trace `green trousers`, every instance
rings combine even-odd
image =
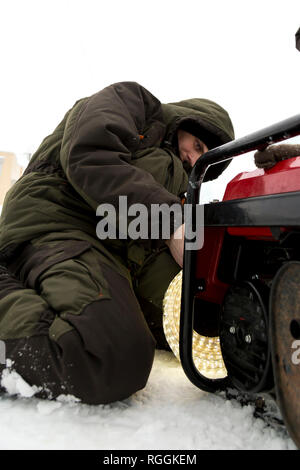
[[[124,276],[115,266],[122,261],[119,255],[116,265],[86,240],[58,240],[46,241],[40,239],[25,245],[7,267],[11,274],[0,281],[0,339],[5,342],[7,358],[13,360],[13,367],[29,384],[39,387],[38,397],[55,398],[62,394],[72,394],[85,403],[93,404],[108,403],[125,398],[144,387],[151,371],[155,347],[168,349],[162,326],[162,303],[165,291],[180,268],[170,254],[167,247],[152,253],[139,263],[124,259]]]

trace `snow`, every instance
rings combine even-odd
[[[19,395],[23,397],[32,397],[37,389],[37,388],[29,386],[19,374],[14,371],[10,372],[7,368],[2,375],[1,385],[6,389],[8,393],[14,395],[14,394]]]
[[[209,394],[200,390],[188,381],[177,359],[170,352],[156,351],[155,361],[146,387],[126,400],[108,405],[91,406],[80,403],[73,396],[61,396],[55,401],[37,399],[34,395],[37,389],[28,385],[11,367],[6,369],[2,383],[14,396],[5,394],[0,397],[0,450],[28,449],[135,450],[146,449],[160,450],[255,449],[289,450],[297,449],[283,427],[267,426],[264,421],[253,416],[253,405],[242,406],[237,400],[227,400],[221,395]]]

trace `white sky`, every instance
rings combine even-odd
[[[0,150],[22,153],[34,151],[44,137],[50,133],[77,99],[91,94],[116,81],[134,80],[146,87],[164,103],[198,96],[215,100],[230,112],[237,138],[299,113],[300,54],[295,47],[295,33],[300,25],[300,0],[150,0],[47,0],[0,0],[0,85]],[[248,164],[246,156],[230,165],[230,176]]]

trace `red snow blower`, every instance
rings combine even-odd
[[[216,202],[204,205],[204,223],[202,228],[196,222],[196,207],[199,201],[201,185],[208,166],[256,150],[262,151],[271,145],[300,134],[300,114],[262,130],[209,151],[197,161],[190,176],[186,202],[193,208],[190,223],[194,233],[200,229],[204,230],[204,244],[200,250],[185,249],[182,282],[179,347],[182,366],[189,380],[202,390],[210,392],[233,389],[241,393],[254,394],[275,389],[276,398],[285,424],[296,445],[300,448],[300,155],[279,162],[270,169],[261,169],[237,175],[227,186],[222,202]],[[205,373],[205,360],[215,361],[216,375]],[[204,350],[206,357],[197,366],[197,346],[200,357]],[[223,359],[223,370],[221,374],[219,364]],[[221,351],[218,358],[216,347]]]

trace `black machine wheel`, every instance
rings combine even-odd
[[[233,387],[243,392],[251,393],[255,393],[269,390],[272,386],[271,354],[269,337],[268,316],[268,306],[269,290],[265,285],[258,283],[246,281],[230,287],[224,299],[222,310],[220,325],[220,344],[224,361],[230,381]]]

